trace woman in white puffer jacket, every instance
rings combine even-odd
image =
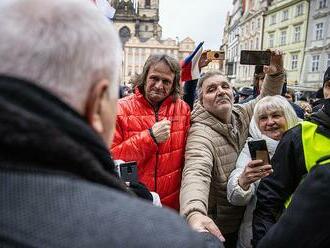
[[[227,197],[229,202],[234,205],[241,206],[247,206],[245,212],[239,231],[239,237],[237,247],[252,247],[251,243],[252,235],[252,223],[253,213],[256,203],[256,190],[260,180],[262,178],[269,175],[272,171],[271,165],[264,165],[261,160],[251,160],[251,156],[248,147],[248,141],[264,139],[266,142],[270,159],[275,152],[277,146],[285,131],[298,124],[299,120],[294,110],[287,100],[281,96],[277,95],[275,96],[269,96],[265,97],[258,102],[255,107],[253,117],[250,124],[249,131],[251,137],[248,138],[245,145],[238,158],[236,164],[236,168],[231,172],[227,187]]]

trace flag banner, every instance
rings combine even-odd
[[[203,47],[204,41],[203,41],[198,44],[198,45],[194,50],[189,56],[185,58],[181,65],[181,81],[187,81],[191,80],[198,79],[200,75],[199,67],[198,66],[198,62],[200,58],[203,51]]]

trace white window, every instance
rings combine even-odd
[[[322,40],[323,38],[323,23],[320,23],[316,24],[316,33],[315,31],[316,36],[315,39],[318,40]]]
[[[270,21],[270,25],[272,25],[276,24],[276,14],[274,14],[273,16],[272,14]]]
[[[327,67],[330,67],[330,54],[328,54],[327,63]]]
[[[274,47],[274,33],[270,33],[269,35],[268,42],[268,47],[270,48]]]
[[[253,40],[250,40],[250,49],[253,50]]]
[[[286,40],[287,32],[286,30],[282,31],[281,30],[280,39],[280,45],[285,45],[286,44]]]
[[[252,32],[255,31],[255,22],[253,21],[252,20],[251,27]]]
[[[326,8],[327,6],[327,0],[319,0],[319,9]]]
[[[299,55],[295,54],[291,56],[291,68],[292,70],[297,69],[298,65],[298,56]]]
[[[305,4],[301,3],[297,5],[296,8],[296,16],[298,16],[303,15],[304,9],[304,5]]]
[[[312,58],[312,72],[318,72],[319,70],[319,63],[320,55],[313,55]]]
[[[284,21],[288,20],[288,10],[284,10],[282,13],[282,21]]]
[[[257,21],[257,27],[259,30],[260,26],[260,18],[258,18]]]
[[[260,38],[256,37],[255,48],[257,51],[259,48],[259,39]]]
[[[294,29],[294,42],[300,42],[301,36],[301,26],[295,26]]]

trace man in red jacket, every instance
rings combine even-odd
[[[180,79],[180,68],[178,62],[173,58],[167,55],[151,55],[147,60],[144,66],[142,73],[137,80],[134,95],[121,99],[118,103],[118,109],[115,136],[111,149],[114,159],[120,159],[126,161],[137,161],[139,181],[145,184],[149,190],[157,192],[160,196],[162,204],[175,209],[179,210],[179,194],[187,133],[190,125],[190,110],[188,105],[184,101],[180,99],[181,94]]]

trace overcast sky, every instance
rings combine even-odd
[[[187,37],[191,37],[195,41],[196,45],[201,41],[205,40],[204,49],[218,49],[221,44],[222,35],[227,12],[231,10],[232,0],[160,0],[160,24],[162,27],[163,38],[171,38],[175,39],[177,35],[180,41]]]

